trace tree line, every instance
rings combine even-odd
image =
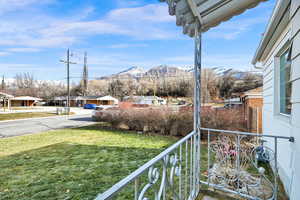
[[[147,96],[153,95],[165,97],[192,97],[194,92],[193,77],[192,72],[190,75],[173,77],[161,76],[154,78],[117,78],[118,77],[102,80],[89,80],[87,90],[83,85],[83,81],[71,84],[71,96],[80,96],[85,95],[94,96],[109,95],[117,97],[121,99],[126,96],[138,95]],[[258,87],[262,85],[262,77],[257,74],[249,72],[244,74],[242,78],[238,78],[234,72],[223,75],[218,75],[213,69],[203,69],[201,74],[202,86],[202,100],[204,103],[214,101],[223,98],[228,98],[234,93],[242,92],[248,90]],[[67,95],[67,87],[65,83],[58,81],[45,81],[37,80],[31,73],[20,73],[15,76],[14,81],[8,84],[3,78],[1,85],[1,90],[16,96],[35,96],[46,100],[50,100],[58,96],[63,96]]]

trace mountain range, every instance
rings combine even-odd
[[[143,69],[145,68],[134,66],[129,68],[118,73],[107,76],[100,77],[99,79],[103,80],[107,79],[116,78],[126,78],[124,79],[131,78],[136,79],[140,78],[155,77],[181,77],[192,76],[193,72],[193,68],[191,67],[187,68],[177,67],[164,65],[160,65],[151,68],[148,70]],[[248,71],[242,71],[227,67],[212,67],[214,68],[209,68],[211,69],[220,77],[228,75],[233,75],[237,80],[242,79],[247,75]]]
[[[192,75],[192,72],[187,69],[176,67],[169,66],[163,65],[162,65],[154,67],[148,70],[142,69],[144,68],[134,66],[122,71],[118,73],[107,76],[101,77],[98,79],[102,79],[121,78],[133,78],[138,79],[136,78],[153,77],[163,77],[163,76],[167,77],[184,76],[188,76]]]

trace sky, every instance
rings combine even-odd
[[[66,58],[66,51],[69,47],[72,53],[71,61],[78,63],[70,66],[72,81],[78,81],[81,76],[83,68],[83,55],[86,50],[88,58],[89,75],[90,79],[119,72],[133,66],[142,67],[146,69],[163,64],[171,66],[186,67],[193,66],[194,40],[182,34],[182,28],[175,25],[175,16],[169,16],[166,3],[161,3],[157,0],[0,0],[0,76],[4,75],[7,78],[12,78],[18,73],[28,72],[33,74],[36,80],[65,80],[66,74],[66,66],[58,61]],[[276,0],[270,0],[259,5],[259,6],[229,20],[203,34],[203,67],[225,67],[246,70],[252,69],[251,60],[263,34],[274,6]]]

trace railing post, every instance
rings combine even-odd
[[[274,175],[274,187],[275,193],[274,200],[277,200],[278,196],[278,167],[277,163],[278,151],[278,142],[277,137],[274,137],[275,152],[274,153],[275,155],[274,156],[275,160],[274,158],[275,161],[274,166],[275,164],[274,168],[275,166]]]
[[[194,160],[193,173],[195,178],[194,179],[193,187],[194,195],[195,196],[197,195],[200,189],[200,137],[201,137],[200,133],[201,123],[201,66],[202,68],[201,63],[202,39],[202,35],[200,29],[200,24],[199,22],[196,26],[195,31],[195,52],[194,73],[194,130],[196,134],[195,133],[194,142],[194,147],[193,151],[194,155]]]
[[[139,177],[137,177],[134,182],[135,183],[134,187],[135,191],[135,196],[134,200],[138,200],[139,190]]]

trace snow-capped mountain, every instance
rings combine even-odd
[[[219,76],[223,76],[228,74],[233,71],[235,71],[231,68],[221,67],[212,67],[214,68],[210,68],[215,71],[215,73]]]
[[[245,77],[249,72],[250,71],[235,70],[237,69],[222,67],[214,67],[212,68],[216,73],[217,75],[221,77],[224,76],[230,75],[237,79],[241,79],[245,78]]]
[[[159,65],[161,66],[154,67],[148,70],[145,74],[145,76],[177,76],[190,74],[191,73],[186,70],[178,67],[167,66],[165,65]]]
[[[145,73],[145,70],[143,68],[134,66],[132,67],[131,67],[127,69],[116,74],[114,75],[128,75],[137,76],[141,75]]]
[[[113,74],[109,76],[102,77],[99,79],[104,79],[117,78],[115,77],[122,78],[139,78],[153,76],[178,76],[183,75],[183,76],[191,73],[188,68],[173,67],[165,65],[160,65],[151,68],[147,71],[140,67],[131,67],[125,70],[115,74]]]

